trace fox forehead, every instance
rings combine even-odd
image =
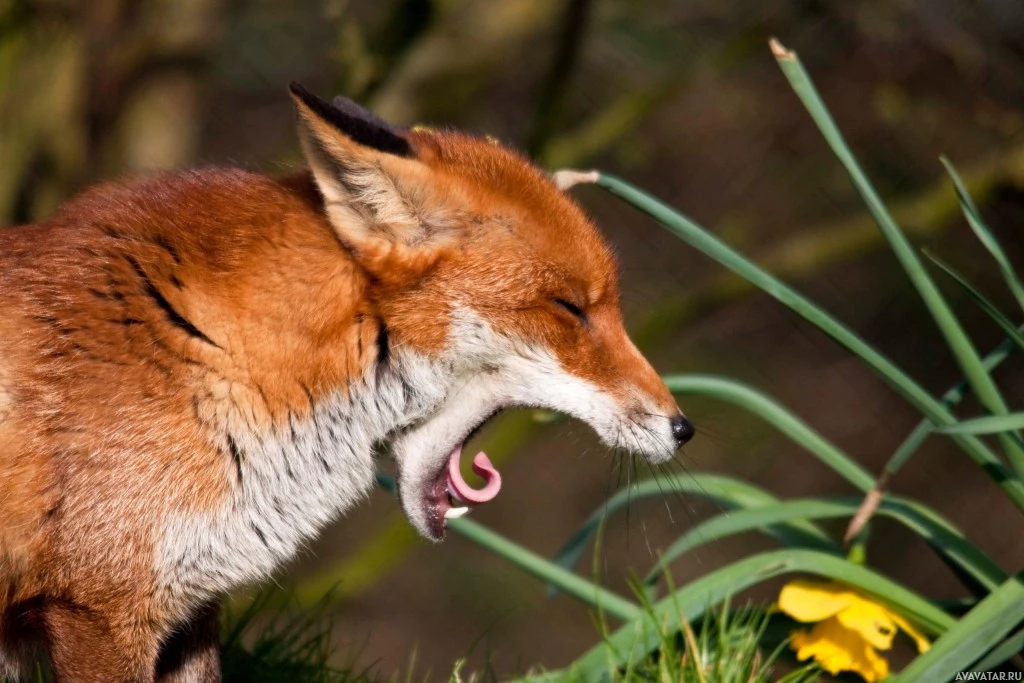
[[[550,178],[517,152],[487,139],[449,131],[442,132],[415,130],[408,135],[421,161],[429,167],[437,182],[459,192],[475,217],[494,217],[519,243],[514,253],[504,254],[509,260],[524,256],[521,250],[525,247],[538,259],[544,262],[545,277],[537,277],[538,284],[545,279],[558,278],[575,283],[586,290],[578,293],[586,299],[579,304],[599,302],[616,292],[618,265],[612,251],[596,227],[577,204],[553,183]],[[492,232],[480,238],[484,245],[493,246],[502,239]]]

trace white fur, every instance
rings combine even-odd
[[[436,374],[434,365],[412,354],[395,353],[391,369],[379,374],[371,367],[362,380],[350,388],[349,396],[338,393],[316,406],[313,419],[295,420],[286,428],[259,435],[233,424],[227,426],[240,454],[241,483],[218,511],[205,515],[178,515],[171,519],[164,531],[157,564],[162,598],[186,611],[218,594],[248,582],[263,579],[329,522],[366,496],[374,482],[374,446],[393,429],[428,414],[443,398],[444,380]]]
[[[452,450],[484,419],[496,410],[514,406],[542,407],[565,413],[588,423],[606,444],[642,454],[653,462],[661,462],[671,457],[675,450],[668,416],[657,415],[654,409],[646,409],[644,415],[634,416],[598,386],[567,372],[550,351],[542,347],[496,334],[487,322],[471,309],[464,307],[454,313],[450,343],[461,361],[454,373],[460,382],[449,391],[446,400],[431,417],[402,434],[392,443],[399,470],[399,487],[404,510],[411,523],[425,536],[431,537],[428,518],[421,501]],[[645,407],[654,401],[633,391],[637,404]]]
[[[495,410],[516,406],[537,406],[564,412],[590,424],[607,444],[639,452],[657,462],[675,451],[667,416],[642,416],[642,422],[596,385],[566,372],[551,352],[536,345],[498,335],[478,314],[465,307],[454,310],[446,352],[432,361],[395,347],[389,368],[382,373],[373,368],[345,394],[339,393],[315,407],[315,419],[295,420],[286,428],[259,435],[232,423],[226,426],[241,456],[241,484],[219,510],[210,514],[177,515],[165,527],[158,560],[160,590],[167,603],[187,610],[221,592],[268,576],[280,563],[290,557],[322,527],[366,496],[374,481],[374,445],[390,436],[399,471],[399,491],[405,513],[417,531],[432,539],[423,498],[444,467],[450,451]]]

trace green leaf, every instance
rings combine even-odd
[[[797,416],[770,397],[747,385],[731,379],[708,375],[671,375],[663,378],[670,391],[676,393],[704,395],[726,401],[742,407],[760,417],[805,449],[862,491],[869,492],[876,482],[870,473],[815,431]]]
[[[896,391],[933,423],[943,425],[956,423],[956,418],[950,411],[903,371],[852,331],[815,304],[722,242],[692,220],[625,181],[600,172],[597,184],[653,218],[695,248],[749,281],[819,328],[860,358]],[[970,435],[953,435],[953,439],[1002,489],[1020,509],[1024,510],[1024,485],[982,440]]]
[[[938,433],[947,434],[964,434],[985,435],[1018,430],[1024,427],[1024,413],[1012,413],[1006,415],[981,417],[962,421],[955,425],[945,426],[934,430]]]
[[[569,571],[549,560],[491,530],[464,517],[448,521],[448,529],[483,547],[527,573],[531,574],[592,607],[623,621],[635,620],[643,612],[638,605],[608,590]],[[378,485],[393,494],[396,490],[394,478],[379,472],[376,476]]]
[[[1024,613],[1024,583],[1020,574],[1006,581],[1006,582],[982,601],[938,638],[927,652],[919,656],[898,675],[896,682],[936,681],[949,680],[953,672],[966,670],[1006,636],[1009,632],[1019,624]]]
[[[836,156],[847,172],[853,184],[933,318],[979,401],[989,413],[999,415],[1009,413],[1008,408],[994,381],[985,370],[980,356],[958,320],[918,257],[916,252],[894,220],[852,153],[797,55],[773,41],[772,48],[781,69]],[[1019,477],[1024,476],[1024,446],[1011,435],[1000,434],[998,438]]]
[[[922,419],[895,451],[885,466],[884,471],[892,475],[897,473],[919,448],[934,430],[934,426],[930,420]],[[1007,338],[994,348],[983,360],[986,371],[991,372],[1005,360],[1016,345],[1013,339]],[[964,381],[960,381],[945,392],[941,398],[942,404],[948,408],[957,405],[966,394],[969,389],[969,384]],[[1020,327],[1016,331],[1021,332],[1024,327]]]
[[[726,508],[757,508],[779,503],[778,499],[767,492],[751,484],[726,476],[701,473],[683,475],[662,476],[641,481],[616,493],[590,515],[584,523],[552,559],[562,569],[570,570],[578,564],[586,547],[596,535],[603,521],[611,515],[630,504],[652,497],[659,497],[668,494],[688,494],[707,498]],[[787,545],[805,546],[840,554],[842,549],[822,530],[814,524],[799,520],[789,523],[769,526],[765,531]],[[549,586],[549,594],[553,594],[557,587]]]
[[[857,510],[861,501],[857,498],[815,498],[789,501],[724,513],[702,522],[677,539],[665,552],[644,579],[647,584],[654,584],[671,564],[685,553],[707,543],[734,535],[797,519],[810,520],[851,517]],[[990,591],[996,589],[1007,577],[1006,573],[980,549],[968,541],[960,531],[941,518],[938,513],[915,501],[887,495],[880,504],[876,514],[895,519],[930,543],[934,548],[981,585]]]
[[[1024,289],[1008,257],[981,217],[979,212],[956,169],[946,157],[942,156],[940,160],[951,177],[963,212],[967,221],[979,240],[996,260],[1005,281],[1020,306],[1024,311]]]
[[[1002,642],[999,646],[994,649],[973,667],[971,671],[983,672],[992,670],[999,666],[1023,650],[1024,650],[1024,628]]]
[[[570,668],[570,675],[585,681],[608,681],[614,668],[634,665],[655,648],[664,632],[671,630],[678,631],[684,621],[691,622],[728,597],[778,576],[796,573],[809,573],[841,582],[859,590],[931,633],[942,633],[954,626],[955,620],[940,609],[910,590],[871,570],[826,553],[799,549],[786,549],[755,555],[721,568],[692,582],[658,602],[642,618],[623,626],[577,660]],[[912,680],[939,680],[920,678]]]
[[[929,259],[959,285],[982,310],[986,312],[1017,346],[1024,349],[1024,336],[1018,328],[1006,315],[978,290],[972,285],[957,271],[938,257],[926,250],[925,253]]]

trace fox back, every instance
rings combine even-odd
[[[0,230],[0,508],[0,675],[16,676],[32,653],[42,647],[60,681],[219,680],[216,637],[219,598],[225,591],[267,577],[322,527],[369,494],[381,446],[396,458],[400,502],[411,524],[428,540],[442,540],[447,519],[498,492],[500,475],[484,461],[491,494],[478,498],[457,473],[462,444],[482,423],[506,407],[533,406],[562,411],[589,423],[608,445],[633,451],[656,462],[668,459],[693,432],[662,382],[625,335],[620,316],[615,259],[590,220],[547,176],[501,144],[459,133],[394,128],[346,99],[327,103],[293,85],[301,138],[310,169],[282,179],[227,168],[191,171],[99,186],[66,203],[46,223]]]

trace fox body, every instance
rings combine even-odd
[[[586,420],[606,443],[662,462],[693,432],[660,379],[631,343],[621,325],[614,258],[590,221],[548,177],[502,145],[458,133],[396,129],[345,99],[329,104],[292,86],[309,170],[281,180],[230,168],[194,171],[99,186],[68,202],[43,224],[0,230],[0,673],[15,678],[41,646],[60,681],[218,681],[217,630],[219,596],[231,588],[266,577],[322,527],[368,494],[374,481],[375,452],[386,443],[396,458],[401,505],[413,526],[428,539],[440,540],[453,503],[446,467],[470,433],[499,409],[539,405]]]

